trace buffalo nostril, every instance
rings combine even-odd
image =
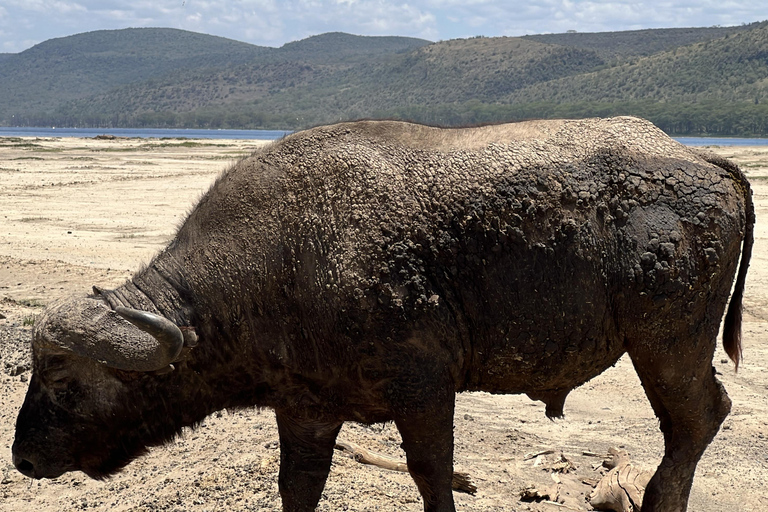
[[[13,458],[13,462],[17,469],[19,471],[26,476],[33,477],[34,473],[34,464],[28,460],[14,455]]]

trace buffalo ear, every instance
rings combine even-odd
[[[57,301],[47,308],[36,324],[33,334],[33,344],[37,347],[64,350],[98,361],[110,367],[122,370],[148,372],[165,368],[178,357],[183,346],[183,337],[180,330],[170,321],[158,315],[125,308],[128,316],[133,318],[140,326],[110,308],[103,299],[90,297],[79,297]],[[148,326],[159,318],[167,322],[154,331]]]
[[[184,346],[189,348],[193,348],[197,346],[199,338],[194,327],[180,327],[184,340]]]

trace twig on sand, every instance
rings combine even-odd
[[[384,469],[402,472],[408,472],[407,464],[399,459],[391,457],[368,450],[354,443],[342,440],[337,440],[335,448],[351,455],[354,460],[363,464],[373,465]],[[453,475],[452,486],[453,490],[473,495],[477,492],[477,487],[471,481],[470,475],[466,473],[454,472]]]

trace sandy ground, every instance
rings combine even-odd
[[[225,411],[212,416],[196,431],[186,431],[179,441],[151,452],[108,481],[93,482],[79,472],[40,482],[27,479],[13,469],[10,455],[15,419],[24,397],[30,373],[27,347],[32,323],[44,304],[59,296],[88,291],[94,283],[106,287],[118,285],[172,237],[178,223],[222,169],[263,143],[256,141],[120,140],[0,138],[0,316],[0,380],[0,510],[96,510],[281,510],[277,487],[278,455],[276,429],[271,411]],[[569,396],[563,420],[547,421],[543,404],[518,396],[494,396],[478,393],[460,395],[457,403],[455,468],[470,473],[479,490],[475,496],[455,494],[460,511],[527,511],[590,510],[585,498],[592,489],[584,480],[600,478],[600,455],[613,446],[626,448],[637,464],[653,468],[659,463],[663,448],[656,420],[627,358]],[[757,208],[756,244],[745,297],[744,361],[737,374],[720,348],[713,361],[733,401],[733,411],[699,464],[689,506],[690,511],[768,511],[768,328],[768,220],[768,148],[711,148],[741,164],[752,180]],[[319,510],[422,511],[421,499],[408,475],[361,465],[338,451]],[[403,458],[398,434],[392,425],[365,426],[346,424],[340,437],[383,453]],[[559,478],[559,504],[522,502],[519,491],[532,484],[543,490],[555,486]],[[576,467],[568,474],[552,472],[561,454]],[[532,458],[529,454],[550,450],[554,454]]]

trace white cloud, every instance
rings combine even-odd
[[[191,14],[186,16],[185,21],[188,23],[196,25],[200,24],[203,18],[201,14],[202,13],[196,12],[198,13]]]
[[[626,30],[644,28],[706,26],[717,24],[732,25],[768,18],[768,4],[733,1],[720,2],[709,0],[675,2],[652,0],[638,2],[634,0],[540,0],[536,2],[519,3],[485,0],[426,0],[430,6],[441,11],[446,22],[451,24],[454,37],[471,27],[473,32],[480,28],[487,35],[520,35],[528,33],[559,32],[574,29],[582,32],[593,31]],[[477,20],[483,20],[483,24],[477,25]]]
[[[729,0],[541,0],[523,3],[500,0],[283,0],[133,0],[2,0],[0,11],[0,47],[21,51],[30,40],[39,41],[92,30],[147,26],[179,28],[212,34],[263,45],[279,46],[287,42],[323,32],[340,31],[368,35],[405,35],[435,40],[478,35],[520,35],[528,33],[561,32],[572,29],[582,32],[660,27],[730,25],[768,19],[768,4],[764,2]]]
[[[29,39],[23,39],[19,40],[4,40],[0,46],[0,53],[17,53],[33,46],[41,42],[41,41]]]
[[[432,8],[444,8],[446,7],[450,8],[458,6],[461,7],[470,6],[474,6],[486,4],[499,4],[503,3],[496,0],[426,0],[424,4]],[[510,8],[514,9],[516,6],[510,4]]]
[[[10,8],[47,14],[49,15],[56,14],[82,13],[88,11],[85,7],[76,2],[61,1],[57,0],[53,1],[39,0],[5,0],[5,5]]]

